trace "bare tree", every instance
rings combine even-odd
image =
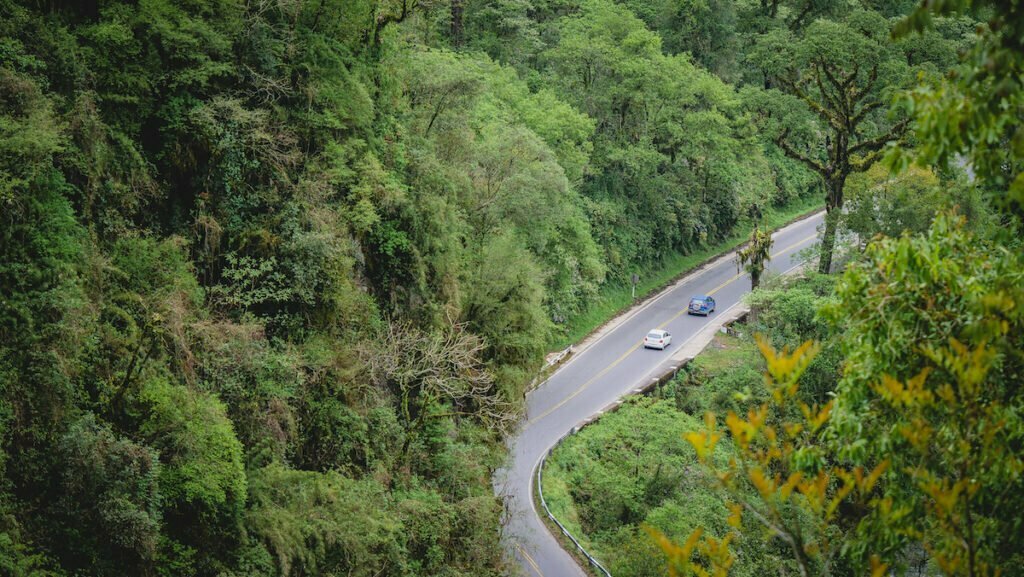
[[[383,329],[373,343],[360,348],[359,353],[366,364],[372,384],[396,397],[401,417],[407,429],[403,452],[407,456],[409,447],[427,420],[451,417],[470,417],[495,431],[504,431],[514,423],[518,416],[516,406],[503,398],[497,388],[492,374],[484,365],[479,356],[486,346],[481,338],[467,331],[464,325],[451,322],[440,330],[426,332],[405,323],[391,322]]]

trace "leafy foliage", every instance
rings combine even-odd
[[[914,113],[921,140],[919,153],[922,161],[945,167],[955,161],[968,161],[973,171],[990,186],[1002,205],[1019,218],[1024,186],[1020,162],[1024,155],[1024,134],[1019,113],[1024,92],[1022,78],[1024,31],[1020,6],[1012,2],[998,2],[960,0],[921,4],[899,23],[895,32],[905,38],[929,37],[944,26],[947,20],[966,14],[983,14],[987,22],[977,30],[978,41],[970,46],[956,71],[940,84],[919,86],[907,99],[907,105]]]
[[[980,241],[962,227],[962,220],[942,215],[925,236],[879,242],[870,248],[867,262],[848,271],[838,289],[839,302],[829,316],[848,330],[844,344],[846,368],[832,425],[842,457],[859,463],[880,456],[880,450],[891,456],[894,467],[886,496],[893,502],[890,510],[879,510],[873,523],[887,525],[889,542],[873,543],[878,552],[913,539],[923,540],[945,573],[982,575],[1018,566],[1016,533],[1005,529],[1016,524],[1016,491],[1004,491],[1020,482],[1023,464],[1013,448],[1020,424],[1012,408],[1019,403],[1016,385],[1019,361],[1016,325],[1020,283],[1018,258]],[[860,305],[867,298],[888,303],[881,312]],[[886,271],[883,283],[875,271]],[[905,518],[913,530],[896,519]],[[897,293],[887,287],[903,286]]]
[[[761,277],[764,271],[766,261],[769,260],[773,241],[771,233],[758,227],[753,230],[748,244],[744,247],[737,251],[737,268],[744,268],[750,276],[751,280],[752,290],[756,290],[760,283]]]
[[[60,2],[0,1],[0,550],[0,572],[18,575],[136,574],[141,575],[497,575],[506,570],[490,473],[502,462],[504,434],[521,409],[523,392],[564,320],[584,316],[606,288],[732,236],[764,212],[820,194],[819,176],[782,154],[755,114],[769,95],[747,57],[756,35],[785,27],[800,35],[818,16],[843,12],[831,3],[609,1],[235,0]],[[955,23],[922,40],[901,40],[912,63],[950,62],[944,41],[965,25]],[[627,538],[638,560],[653,549],[634,528]],[[723,379],[714,407],[736,402]],[[733,383],[757,380],[749,366]]]
[[[766,361],[766,387],[771,399],[751,407],[745,416],[730,410],[721,429],[713,413],[707,413],[705,427],[685,436],[732,504],[729,520],[738,533],[708,535],[698,526],[685,541],[653,531],[673,570],[685,574],[729,574],[738,556],[730,542],[751,532],[744,524],[749,517],[762,527],[768,540],[786,545],[790,560],[802,575],[902,572],[927,566],[947,575],[1015,574],[1020,564],[1014,528],[1019,521],[1016,487],[1024,467],[1014,448],[1020,427],[1016,417],[1018,360],[1016,336],[1019,256],[976,238],[955,216],[939,215],[926,235],[879,240],[868,247],[865,261],[851,265],[836,287],[836,298],[822,310],[838,335],[845,364],[832,396],[802,393],[800,386],[820,347],[812,341],[779,353],[764,338],[758,342]],[[720,442],[726,442],[737,455],[724,466],[714,453]]]

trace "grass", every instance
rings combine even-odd
[[[608,284],[603,287],[591,306],[578,315],[569,318],[563,326],[563,331],[553,343],[553,350],[560,350],[578,342],[598,328],[634,304],[630,285]],[[745,242],[749,236],[749,226],[739,225],[734,234],[721,242],[689,254],[674,253],[659,267],[643,275],[636,291],[636,301],[641,300],[660,290],[677,278],[709,260],[730,252]],[[794,202],[784,208],[765,213],[764,224],[771,229],[779,228],[801,216],[822,209],[825,203],[819,198],[814,197]]]
[[[750,340],[727,334],[718,333],[705,349],[690,362],[690,368],[703,371],[709,374],[716,374],[728,372],[741,367],[758,366],[760,357],[758,350]]]
[[[543,479],[544,497],[550,511],[591,555],[595,555],[595,549],[587,534],[584,533],[579,523],[576,505],[569,493],[569,487],[562,476],[546,474],[550,468],[550,464],[546,469]],[[579,566],[589,575],[593,577],[600,577],[597,571],[571,541],[566,537],[552,520],[544,513],[536,491],[534,491],[532,497],[542,522],[548,527],[552,534],[560,543],[563,549],[576,559]]]

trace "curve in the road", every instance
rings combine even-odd
[[[701,330],[717,323],[727,310],[739,305],[750,287],[747,274],[736,274],[735,253],[729,253],[682,279],[656,297],[625,314],[583,345],[567,362],[527,396],[526,420],[510,442],[510,462],[494,476],[495,491],[505,499],[509,515],[504,535],[525,574],[538,577],[582,577],[586,575],[571,555],[564,550],[542,521],[533,503],[533,477],[540,460],[563,435],[648,380],[651,375],[666,370],[678,350],[688,347],[698,350],[708,343],[694,341],[699,337],[709,340],[714,332]],[[823,213],[818,213],[778,230],[773,236],[778,249],[773,252],[769,269],[784,274],[798,267],[797,253],[815,241]],[[642,350],[641,339],[652,328],[667,329],[683,342],[666,351]],[[709,317],[693,317],[686,314],[686,307],[691,296],[698,294],[714,295],[720,310]]]

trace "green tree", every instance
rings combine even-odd
[[[737,270],[744,269],[750,275],[751,283],[751,290],[756,290],[759,286],[766,263],[770,259],[771,251],[774,241],[770,231],[764,230],[759,227],[755,227],[747,244],[737,251]]]
[[[1020,490],[1024,461],[1014,447],[1024,425],[1013,408],[1021,403],[1018,379],[1022,371],[1020,334],[1021,270],[1019,256],[978,238],[964,228],[962,219],[941,215],[925,236],[882,240],[869,247],[866,262],[852,267],[837,286],[838,302],[827,310],[830,320],[844,332],[845,371],[838,387],[836,407],[830,425],[839,458],[857,463],[889,458],[893,466],[886,479],[885,497],[892,503],[891,509],[877,509],[867,528],[875,532],[867,546],[879,553],[920,540],[947,575],[1011,574],[1021,566],[1019,533],[1009,528],[1019,522]],[[886,303],[873,311],[869,303]]]
[[[84,569],[97,575],[120,575],[129,567],[138,574],[151,574],[156,564],[162,522],[161,511],[161,494],[158,481],[162,470],[157,453],[152,449],[115,436],[108,426],[97,423],[94,415],[86,414],[75,422],[61,440],[59,453],[65,464],[61,482],[63,497],[53,506],[60,525],[57,531],[65,540],[66,557],[62,561],[63,567]]]
[[[847,191],[846,213],[843,218],[842,228],[856,235],[862,250],[877,235],[896,237],[904,232],[917,233],[927,230],[932,218],[941,208],[945,195],[937,177],[929,171],[918,168],[893,175],[881,164],[877,164],[867,171],[851,176],[848,182]]]
[[[799,383],[818,349],[810,340],[793,351],[778,353],[762,340],[772,401],[744,416],[731,413],[725,419],[727,433],[718,429],[713,414],[708,416],[706,430],[686,435],[702,460],[714,471],[717,484],[735,501],[731,521],[737,529],[748,515],[788,548],[802,575],[829,575],[846,569],[880,575],[888,571],[904,572],[913,551],[921,548],[942,575],[1018,575],[1021,565],[1018,525],[1024,462],[1016,448],[1024,424],[1018,415],[1019,397],[1021,269],[1019,256],[972,236],[958,218],[941,215],[926,235],[880,240],[869,247],[866,260],[850,267],[837,285],[837,300],[827,308],[828,318],[843,335],[844,370],[833,398],[821,405],[801,401]],[[729,537],[706,537],[696,530],[682,547],[661,539],[672,564],[686,572],[726,574],[733,562]],[[725,467],[710,458],[717,442],[727,439],[740,456]]]
[[[888,20],[875,12],[858,11],[839,21],[817,20],[798,35],[785,31],[772,31],[760,40],[752,54],[767,77],[795,102],[813,113],[818,122],[794,126],[776,126],[774,139],[788,156],[802,163],[819,176],[824,184],[827,213],[818,269],[824,273],[830,273],[837,229],[843,208],[846,181],[851,174],[865,171],[881,158],[886,145],[900,140],[906,131],[910,119],[887,120],[885,109],[896,89],[907,86],[914,77],[905,57],[888,38]],[[780,101],[776,106],[787,106]]]
[[[922,3],[897,25],[895,31],[898,36],[914,38],[914,33],[927,36],[942,25],[946,18],[967,14],[983,16],[988,23],[977,27],[977,41],[970,46],[956,71],[937,86],[922,85],[915,90],[909,100],[915,119],[915,129],[920,139],[916,151],[922,161],[944,167],[952,163],[968,164],[972,172],[992,187],[1002,207],[1020,218],[1024,211],[1024,125],[1020,111],[1024,104],[1024,20],[1021,6],[1013,2],[981,0],[958,0],[938,3]]]
[[[165,544],[164,562],[194,564],[192,570],[205,573],[212,572],[228,563],[239,542],[239,524],[247,496],[247,481],[242,459],[242,447],[234,433],[232,423],[226,416],[223,404],[213,397],[157,377],[144,384],[140,392],[139,408],[146,416],[139,429],[140,433],[162,456],[159,483],[163,498],[164,516],[172,536],[184,549],[172,543]]]
[[[685,251],[726,236],[751,205],[766,205],[776,191],[758,184],[752,176],[767,168],[759,142],[750,138],[738,97],[718,78],[693,64],[687,55],[664,56],[661,39],[623,5],[600,0],[582,3],[580,10],[560,19],[558,43],[543,53],[552,84],[562,96],[595,120],[596,128],[590,164],[593,175],[581,185],[581,193],[592,201],[588,207],[593,234],[605,251],[605,260],[624,282],[626,265],[654,263],[673,251]]]

